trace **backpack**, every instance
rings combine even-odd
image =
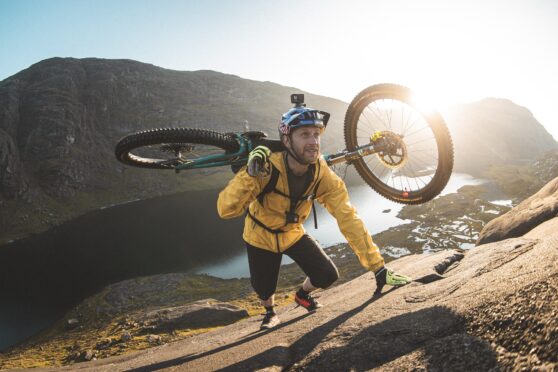
[[[314,201],[316,198],[316,194],[321,180],[319,178],[313,188],[311,193],[298,198],[294,198],[276,189],[276,187],[280,174],[279,170],[272,164],[271,167],[271,176],[268,182],[260,193],[259,193],[256,198],[263,207],[263,201],[266,195],[273,192],[290,199],[290,209],[286,213],[286,219],[285,226],[290,223],[298,223],[299,217],[295,212],[299,202],[303,200],[312,200],[312,209],[315,229],[318,228],[316,211]],[[254,222],[268,231],[276,234],[286,232],[281,229],[271,229],[249,213],[248,214]],[[316,167],[315,164],[307,174],[307,178],[304,190],[306,189],[312,184]],[[318,162],[317,170],[319,175],[320,167],[320,163]]]

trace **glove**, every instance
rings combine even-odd
[[[258,146],[249,153],[247,167],[247,171],[250,176],[255,177],[262,174],[266,172],[266,166],[268,162],[268,159],[271,154],[271,150],[265,146]]]
[[[375,273],[376,285],[376,290],[373,294],[380,294],[382,289],[386,284],[388,285],[397,287],[405,285],[411,282],[413,280],[407,276],[394,273],[393,271],[385,267],[383,267]]]

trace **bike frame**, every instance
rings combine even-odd
[[[229,154],[221,154],[211,155],[188,161],[178,165],[174,168],[177,173],[181,170],[206,168],[230,165],[243,165],[247,163],[248,154],[255,147],[252,139],[244,137],[236,132],[235,136],[240,146],[239,150],[235,153]],[[335,154],[324,154],[323,157],[329,166],[336,164],[350,162],[371,154],[379,152],[383,146],[374,145],[372,142],[358,147],[353,151],[344,150]]]

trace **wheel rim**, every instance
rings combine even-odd
[[[390,193],[398,193],[405,197],[411,198],[420,191],[422,191],[430,186],[434,178],[439,165],[439,150],[435,134],[425,116],[417,109],[404,100],[393,98],[377,97],[370,100],[362,106],[355,121],[356,125],[354,141],[357,147],[371,143],[371,136],[378,132],[399,137],[401,142],[399,147],[401,162],[386,161],[390,158],[380,153],[363,158],[358,161],[359,165],[367,168],[370,175],[387,188]]]

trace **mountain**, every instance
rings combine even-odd
[[[243,131],[245,119],[253,130],[263,130],[272,138],[277,138],[277,123],[281,114],[290,107],[289,95],[301,90],[268,82],[255,81],[213,71],[174,71],[131,60],[52,58],[40,62],[0,82],[0,244],[59,225],[93,209],[137,199],[143,199],[195,189],[220,189],[233,176],[229,169],[223,168],[187,172],[177,175],[172,172],[137,169],[120,164],[114,158],[114,146],[121,137],[136,131],[159,127],[195,127],[226,131]],[[508,164],[535,158],[547,149],[556,148],[556,142],[527,110],[507,100],[491,99],[457,107],[447,117],[455,145],[456,171],[478,174],[491,165]],[[344,149],[343,122],[348,103],[302,91],[309,106],[329,111],[332,116],[323,140],[324,152]],[[340,174],[346,174],[347,183],[363,183],[354,171],[345,172],[341,165]]]
[[[483,171],[492,166],[515,164],[522,164],[538,157],[548,151],[558,148],[558,144],[548,132],[535,118],[529,110],[516,104],[509,100],[497,98],[487,98],[477,102],[455,106],[447,113],[445,118],[447,122],[454,141],[455,153],[455,170],[481,176]]]
[[[53,58],[38,63],[0,82],[0,224],[0,242],[50,227],[90,210],[104,205],[174,193],[194,188],[215,189],[222,187],[232,174],[228,168],[202,172],[205,176],[192,183],[192,173],[176,175],[172,172],[149,171],[127,167],[117,162],[114,156],[114,146],[121,137],[136,131],[158,127],[186,126],[226,131],[242,131],[247,119],[251,130],[263,130],[275,139],[280,115],[290,107],[290,94],[301,90],[268,82],[259,82],[211,71],[179,72],[129,60]],[[332,113],[332,118],[325,139],[330,149],[343,148],[342,123],[347,104],[338,100],[306,93],[306,103]]]

